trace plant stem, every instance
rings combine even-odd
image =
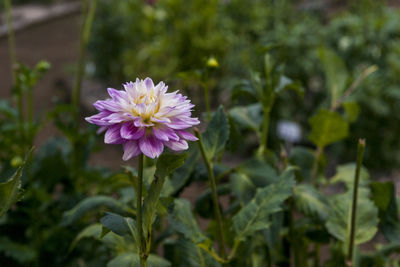
[[[79,109],[81,90],[81,85],[84,74],[86,50],[90,35],[91,28],[95,13],[97,2],[97,0],[92,0],[90,6],[87,0],[83,0],[83,15],[84,17],[81,32],[80,44],[77,71],[74,83],[73,94],[72,99],[72,103],[75,109],[75,125],[78,129],[79,121]],[[88,9],[87,14],[85,13]]]
[[[214,207],[215,216],[217,220],[218,229],[217,238],[218,236],[219,248],[220,252],[223,258],[226,258],[226,254],[225,250],[223,234],[223,225],[222,216],[219,207],[219,203],[217,193],[215,177],[213,171],[212,161],[207,158],[204,148],[200,132],[196,129],[195,130],[195,134],[198,139],[198,144],[205,164],[207,169],[210,181],[210,183],[212,191],[212,195]]]
[[[11,0],[4,0],[6,16],[8,31],[8,42],[9,46],[10,56],[12,71],[13,84],[15,85],[16,83],[16,72],[17,64],[16,51],[15,38],[13,26],[12,12],[11,7]]]
[[[139,240],[139,245],[140,265],[141,267],[145,267],[146,265],[145,251],[144,242],[143,232],[142,221],[142,192],[143,178],[144,156],[143,154],[140,154],[138,158],[138,174],[137,195],[137,214],[136,212],[137,220],[137,225]]]
[[[320,158],[322,154],[323,148],[321,147],[317,147],[317,149],[315,151],[315,158],[312,170],[311,177],[311,183],[316,186],[318,187],[318,184],[316,180],[318,175],[319,164]]]
[[[263,120],[261,137],[260,144],[260,151],[261,151],[263,155],[267,149],[268,130],[269,128],[270,110],[270,108],[264,108]]]
[[[353,258],[354,244],[354,239],[356,228],[355,221],[356,223],[357,206],[358,188],[360,173],[365,146],[365,141],[364,139],[360,139],[358,143],[357,152],[357,163],[353,188],[353,198],[352,202],[351,219],[350,231],[349,242],[348,253],[347,262],[348,266],[354,266]]]

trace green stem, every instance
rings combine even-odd
[[[356,228],[355,221],[356,221],[357,207],[358,188],[359,182],[360,172],[365,146],[365,141],[364,139],[360,139],[358,143],[357,154],[357,163],[353,188],[353,198],[352,202],[351,219],[350,231],[349,242],[348,252],[347,263],[350,266],[354,266],[353,258],[354,246],[354,240]]]
[[[11,7],[11,0],[4,0],[6,16],[8,31],[8,42],[9,46],[10,56],[12,71],[13,84],[15,85],[16,83],[16,74],[17,62],[16,51],[15,38],[13,26],[12,12]]]
[[[87,45],[89,41],[90,33],[95,13],[97,2],[97,0],[92,0],[90,6],[87,0],[83,0],[83,14],[84,18],[81,33],[78,63],[76,77],[75,76],[74,86],[73,90],[72,103],[75,109],[75,126],[78,127],[79,123],[79,109],[81,90],[81,85],[84,74],[85,62],[85,58]],[[88,9],[87,14],[85,13]]]
[[[261,151],[263,155],[267,149],[267,144],[268,134],[270,115],[270,108],[264,108],[263,120],[261,137],[260,144],[260,151]]]
[[[319,166],[319,162],[322,154],[323,148],[321,147],[317,147],[317,148],[315,151],[315,157],[313,166],[311,176],[311,183],[316,186],[318,186],[317,180],[316,180],[318,176]]]
[[[143,233],[142,218],[142,194],[143,178],[144,156],[143,154],[140,154],[138,160],[138,174],[137,195],[137,214],[136,212],[137,220],[137,225],[139,240],[139,245],[140,265],[142,267],[146,267],[146,263],[145,250]]]
[[[207,169],[210,181],[211,188],[212,190],[212,195],[214,207],[215,216],[217,220],[218,229],[217,238],[218,236],[219,248],[220,252],[223,258],[226,258],[226,254],[225,250],[223,234],[223,227],[222,216],[219,207],[219,203],[217,194],[216,183],[214,174],[213,170],[212,161],[207,158],[203,144],[200,132],[196,129],[195,130],[195,134],[198,139],[198,144],[205,164]]]

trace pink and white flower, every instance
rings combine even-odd
[[[187,141],[196,141],[197,137],[184,130],[200,123],[198,118],[191,118],[191,112],[194,105],[184,96],[176,91],[171,93],[167,93],[168,86],[161,82],[155,85],[150,77],[144,80],[136,79],[136,82],[129,82],[123,85],[125,90],[116,90],[112,88],[108,88],[108,93],[112,99],[95,101],[94,106],[100,113],[86,118],[88,122],[101,126],[99,133],[106,131],[105,134],[104,142],[108,144],[122,144],[124,151],[122,159],[126,161],[142,153],[151,158],[156,158],[163,152],[164,146],[176,151],[186,150],[189,147]]]

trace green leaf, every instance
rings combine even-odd
[[[212,190],[208,188],[196,199],[195,204],[195,210],[197,214],[204,218],[212,218],[214,215],[213,209]],[[226,195],[230,193],[230,188],[229,184],[222,184],[217,186],[217,196]]]
[[[155,175],[159,178],[164,178],[169,175],[176,169],[180,167],[184,164],[184,161],[187,156],[187,154],[162,154],[158,159],[156,165],[156,170]]]
[[[317,114],[314,115],[310,118],[309,122],[311,126],[311,132],[309,136],[310,140],[319,147],[324,148],[325,146],[343,139],[348,136],[348,131],[349,125],[338,113],[324,109],[320,109]]]
[[[270,215],[281,210],[281,205],[291,194],[295,183],[293,171],[293,168],[289,168],[282,174],[279,182],[257,190],[255,197],[236,214],[232,217],[233,229],[236,234],[236,240],[243,241],[248,236],[252,235],[257,231],[268,228],[270,224]]]
[[[197,165],[200,156],[200,152],[197,146],[190,146],[188,153],[189,155],[182,166],[172,173],[166,181],[161,194],[163,196],[169,196],[177,194],[187,183],[193,171]]]
[[[252,159],[248,160],[242,164],[237,168],[237,172],[243,173],[248,176],[256,187],[264,187],[268,185],[276,182],[280,179],[278,174],[276,170],[269,164],[257,158]]]
[[[344,102],[343,105],[345,112],[345,117],[347,121],[351,123],[356,121],[359,115],[360,111],[360,107],[357,103],[353,102]]]
[[[307,184],[303,184],[295,186],[294,191],[293,198],[294,196],[294,202],[299,210],[306,215],[318,217],[319,219],[324,221],[327,217],[329,211],[329,207],[327,199],[317,190],[313,187]]]
[[[212,160],[217,153],[223,150],[228,139],[229,135],[229,124],[227,119],[224,113],[222,105],[220,106],[213,116],[206,130],[203,135],[203,139],[205,152],[208,160]]]
[[[106,215],[100,220],[102,225],[106,228],[118,235],[123,236],[129,236],[134,238],[136,244],[138,244],[137,227],[136,221],[131,218],[127,217],[124,217],[114,213],[108,212],[106,212]]]
[[[326,226],[330,234],[331,234],[342,242],[348,242],[349,237],[350,221],[352,201],[352,193],[347,193],[336,195],[330,202],[331,209],[330,209]],[[355,228],[355,244],[362,244],[372,239],[377,231],[377,226],[379,221],[378,216],[378,210],[372,201],[366,197],[359,196],[357,203],[357,210]]]
[[[240,106],[234,107],[229,110],[229,116],[235,120],[240,125],[245,128],[248,128],[259,134],[263,116],[262,113],[262,109],[261,105],[259,103],[246,106]]]
[[[211,240],[202,233],[192,212],[190,202],[185,199],[175,199],[172,208],[169,213],[167,218],[170,226],[173,230],[181,234],[185,239],[189,240],[199,248],[205,251],[211,255],[216,255],[216,254],[212,245],[213,244],[212,240]],[[200,252],[196,250],[196,254]],[[199,258],[200,256],[204,254],[199,254]]]
[[[302,99],[304,95],[304,90],[300,83],[289,78],[283,75],[281,75],[278,83],[274,90],[275,92],[275,93],[279,94],[283,91],[288,90],[294,90]]]
[[[244,205],[250,201],[253,197],[256,192],[256,188],[252,181],[251,180],[248,175],[241,173],[235,173],[230,176],[230,183],[232,194],[238,198],[242,206],[243,205]]]
[[[296,174],[298,182],[299,181],[310,181],[311,179],[311,174],[313,167],[315,159],[315,151],[308,148],[302,147],[295,147],[291,150],[290,157],[290,163],[298,167],[298,170],[296,170]]]
[[[188,154],[162,154],[158,159],[156,165],[156,169],[153,181],[143,202],[143,224],[145,236],[149,236],[151,232],[153,222],[155,218],[156,212],[160,203],[159,199],[165,181],[165,177],[169,175],[176,169],[182,166],[187,155]]]
[[[14,174],[8,181],[1,183],[0,184],[0,217],[5,214],[6,211],[15,203],[21,198],[21,177],[23,169],[23,166],[20,166]]]
[[[355,171],[356,169],[356,164],[354,163],[346,163],[348,164],[343,164],[338,166],[336,172],[336,174],[329,180],[330,184],[335,184],[341,182],[345,184],[347,189],[349,190],[349,189],[353,188]],[[361,166],[360,173],[359,187],[364,187],[368,185],[369,183],[369,174],[366,168]]]
[[[180,258],[180,266],[195,267],[218,267],[222,265],[217,262],[214,258],[202,249],[197,246],[189,240],[184,238],[180,238],[177,243],[177,248]]]
[[[22,244],[14,242],[10,240],[6,237],[0,237],[0,250],[1,254],[3,254],[7,257],[9,257],[13,259],[17,262],[24,266],[28,266],[33,264],[33,261],[38,257],[37,253],[35,249],[31,246],[27,244]]]
[[[387,241],[396,243],[400,243],[400,226],[398,208],[396,200],[396,192],[394,183],[390,181],[385,182],[371,182],[372,199],[378,208],[379,212],[380,224],[380,228],[384,236]]]
[[[191,206],[189,201],[185,199],[175,199],[173,203],[173,207],[168,216],[168,221],[171,227],[177,232],[182,234],[186,238],[190,240],[196,244],[201,243],[207,240],[211,242],[201,231],[193,214],[191,210]]]
[[[331,50],[325,47],[320,47],[318,50],[319,59],[321,60],[326,77],[328,90],[331,92],[331,103],[336,103],[338,99],[342,96],[346,88],[348,79],[348,74],[344,63],[339,56],[338,56]]]
[[[102,228],[103,228],[102,224],[98,223],[96,223],[88,226],[81,231],[76,237],[73,241],[70,246],[70,251],[74,249],[77,243],[84,238],[93,238],[99,240],[102,233]]]
[[[101,207],[106,207],[113,211],[117,213],[132,213],[133,211],[127,206],[115,199],[107,196],[92,196],[94,197],[89,197],[85,199],[78,203],[75,207],[68,211],[64,212],[63,217],[62,225],[65,226],[69,225],[82,217],[87,213],[97,209]]]
[[[127,252],[119,255],[118,256],[107,263],[107,267],[133,267],[140,266],[140,262],[139,255],[131,252]],[[151,253],[147,259],[147,266],[150,267],[167,267],[171,266],[170,262],[156,255],[152,254]]]

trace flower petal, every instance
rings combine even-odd
[[[121,138],[120,133],[120,128],[121,128],[120,124],[119,124],[111,126],[105,133],[104,142],[107,144],[120,144],[124,143],[124,140]]]
[[[177,151],[185,150],[188,149],[188,143],[184,140],[180,139],[182,140],[176,141],[172,141],[164,142],[164,144],[172,150]]]
[[[138,145],[136,140],[132,140],[123,144],[123,147],[124,153],[122,158],[125,162],[133,157],[137,156],[142,153],[141,152]]]
[[[162,152],[164,147],[163,143],[152,135],[150,134],[146,134],[140,139],[139,140],[139,146],[141,151],[147,156],[154,159],[155,158],[159,156]]]
[[[192,134],[188,132],[181,130],[177,130],[178,135],[187,140],[192,141],[196,141],[199,139],[196,137]]]
[[[154,84],[151,78],[147,77],[144,81],[144,82],[148,91],[149,90],[153,88],[154,88]]]
[[[144,135],[145,131],[145,128],[143,127],[139,127],[141,128],[135,127],[135,126],[133,122],[125,122],[127,123],[123,123],[120,130],[120,134],[122,138],[131,140],[135,140],[140,138]]]

